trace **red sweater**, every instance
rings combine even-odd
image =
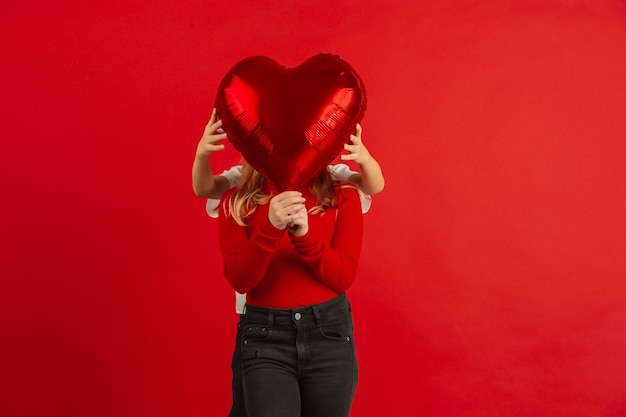
[[[362,237],[362,219],[360,199],[356,189],[351,188],[335,188],[339,206],[327,209],[324,214],[309,214],[309,232],[304,236],[296,237],[283,230],[276,229],[268,219],[268,204],[261,205],[246,219],[247,227],[240,227],[232,217],[224,213],[224,204],[227,208],[234,190],[229,190],[223,197],[218,220],[220,245],[224,264],[224,275],[236,292],[247,293],[247,303],[255,306],[279,308],[291,308],[310,305],[326,301],[345,291],[354,281],[358,264]],[[310,191],[304,190],[307,210],[318,204]]]

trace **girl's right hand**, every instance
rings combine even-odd
[[[270,200],[268,216],[270,222],[276,229],[283,230],[287,228],[293,221],[292,215],[296,215],[300,211],[305,208],[305,198],[303,198],[301,193],[296,191],[286,191],[277,195]]]
[[[220,120],[216,121],[216,109],[213,109],[210,120],[209,121],[205,128],[204,133],[198,145],[196,155],[198,157],[208,157],[215,151],[220,151],[224,149],[224,145],[216,144],[219,142],[227,138],[227,135],[222,128],[222,121]]]

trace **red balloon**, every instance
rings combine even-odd
[[[356,124],[362,119],[366,106],[366,96],[363,82],[349,64],[334,54],[320,54],[310,58],[296,68],[288,68],[267,57],[259,56],[249,57],[235,64],[222,80],[218,89],[215,107],[230,141],[249,163],[282,191],[299,189],[317,176],[343,149],[343,145],[349,141],[349,136],[354,133]]]

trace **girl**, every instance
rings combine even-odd
[[[300,191],[287,191],[280,193],[259,173],[247,164],[243,164],[241,185],[224,193],[220,207],[219,236],[226,279],[238,293],[247,293],[247,304],[241,319],[241,360],[246,407],[250,417],[347,416],[357,383],[357,365],[353,337],[351,310],[345,292],[354,281],[359,257],[362,233],[361,207],[358,192],[354,186],[332,180],[327,169],[323,170],[314,182]]]
[[[220,200],[225,191],[238,185],[241,181],[242,169],[240,165],[233,167],[219,175],[213,176],[210,165],[210,157],[213,152],[224,150],[224,145],[218,143],[227,137],[221,126],[222,122],[216,119],[215,108],[198,144],[192,172],[193,186],[195,192],[198,197],[208,198],[206,206],[207,212],[212,218],[217,218]],[[378,193],[384,188],[384,180],[381,169],[377,161],[369,152],[361,140],[362,131],[361,126],[357,125],[356,133],[350,137],[352,144],[345,144],[345,150],[349,152],[341,156],[341,160],[351,160],[359,164],[360,172],[351,171],[346,164],[330,165],[328,168],[333,179],[339,181],[348,181],[358,186],[365,194],[361,193],[361,210],[363,214],[369,210],[371,203],[371,195]],[[241,322],[237,331],[236,346],[232,361],[233,376],[232,381],[232,407],[228,417],[246,417],[242,380],[241,361]],[[245,302],[245,294],[236,293],[236,310],[239,315],[243,313]]]

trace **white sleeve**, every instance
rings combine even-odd
[[[354,174],[357,174],[357,172],[351,170],[348,165],[344,164],[337,164],[335,165],[329,165],[328,168],[333,179],[340,181],[350,181],[350,177]],[[359,190],[359,194],[361,203],[362,213],[364,214],[368,212],[371,207],[372,199],[370,195],[365,194]]]
[[[241,314],[243,314],[245,311],[246,298],[246,294],[241,294],[237,292],[235,292],[236,298],[236,313]]]
[[[340,181],[349,181],[350,176],[357,173],[351,170],[347,164],[337,164],[335,165],[329,165],[328,168],[330,172],[333,179]]]
[[[229,169],[224,171],[220,175],[226,178],[229,184],[229,188],[232,188],[238,185],[241,180],[241,176],[242,165],[236,165]],[[206,208],[207,213],[210,217],[214,218],[218,218],[218,209],[221,199],[207,199]]]

